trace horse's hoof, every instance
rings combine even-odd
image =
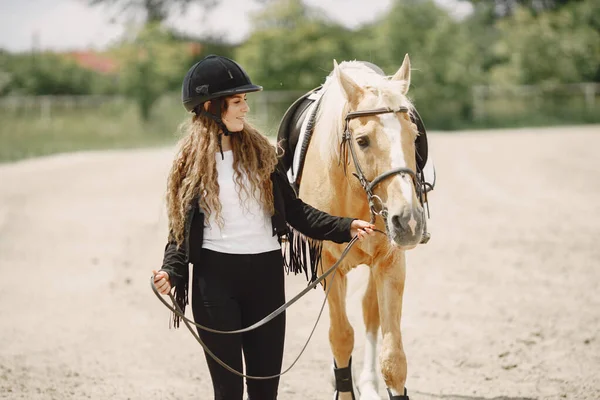
[[[392,395],[392,394],[389,388],[387,390],[389,398],[389,400],[409,400],[409,396],[407,395],[407,391],[405,387],[404,390],[404,394],[402,395]]]

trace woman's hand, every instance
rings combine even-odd
[[[167,295],[171,292],[171,286],[168,273],[166,271],[162,271],[156,272],[158,271],[153,270],[154,280],[154,284],[160,294]]]
[[[372,235],[374,232],[375,226],[368,222],[361,220],[352,220],[351,226],[351,230],[350,232],[352,237],[358,235],[359,240],[361,240],[368,235]]]

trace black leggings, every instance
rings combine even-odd
[[[280,250],[257,254],[228,254],[202,249],[200,265],[194,267],[194,274],[192,288],[192,308],[195,321],[210,328],[222,330],[236,330],[247,327],[258,321],[285,303],[283,262]],[[217,334],[198,329],[201,338],[215,355],[235,370],[242,372],[242,349],[246,367],[245,373],[254,376],[268,376],[280,373],[283,355],[285,328],[285,312],[276,318],[257,329],[241,334]],[[226,370],[205,353],[213,384],[215,400],[243,400],[243,382],[242,378]],[[248,379],[246,383],[249,400],[276,400],[279,378],[264,380]]]

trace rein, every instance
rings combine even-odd
[[[360,165],[352,140],[352,133],[349,127],[349,121],[355,118],[385,114],[390,113],[409,113],[408,107],[400,107],[396,109],[386,108],[379,108],[375,109],[349,112],[345,118],[345,125],[340,146],[340,164],[344,160],[344,173],[348,165],[348,148],[356,171],[352,173],[359,181],[366,193],[371,215],[370,223],[374,223],[378,215],[382,217],[387,231],[388,229],[387,221],[388,215],[387,207],[381,198],[373,193],[374,188],[379,184],[388,178],[399,174],[403,177],[406,173],[411,176],[421,205],[424,205],[427,186],[412,169],[405,167],[394,168],[379,175],[370,182],[366,177]],[[421,243],[428,243],[430,235],[427,231],[426,222],[426,218],[423,218],[424,225]]]
[[[270,379],[278,377],[290,371],[302,355],[311,339],[322,314],[330,290],[333,285],[329,285],[327,290],[316,321],[306,342],[301,351],[289,367],[279,374],[268,376],[253,376],[244,374],[232,368],[216,356],[201,339],[197,333],[193,330],[192,325],[205,331],[221,334],[237,334],[250,331],[264,325],[278,316],[307,293],[333,273],[332,279],[334,279],[339,265],[359,238],[355,235],[344,249],[337,262],[293,298],[259,321],[245,328],[237,330],[227,331],[218,330],[201,325],[186,317],[172,295],[172,293],[168,293],[174,307],[165,300],[160,294],[153,283],[154,277],[151,277],[150,285],[154,293],[157,297],[167,308],[180,317],[190,332],[206,352],[220,365],[227,370],[238,376],[249,379],[262,380]],[[375,231],[385,235],[385,233],[376,229]]]

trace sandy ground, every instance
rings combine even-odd
[[[412,399],[514,399],[600,399],[600,138],[600,126],[429,134],[439,182],[431,198],[431,242],[408,253],[408,272],[402,325],[409,366],[407,386]],[[168,313],[149,288],[150,271],[160,266],[166,231],[163,194],[173,148],[61,155],[0,166],[0,397],[15,399],[210,399],[212,391],[200,347],[185,329],[169,330]],[[325,314],[309,347],[294,369],[281,379],[280,399],[331,399],[330,356],[327,337],[328,322]],[[309,333],[324,294],[316,289],[289,311],[285,366],[295,358]],[[360,305],[366,269],[362,266],[350,274],[349,313],[358,334],[354,365],[361,366],[363,341]],[[300,276],[287,279],[289,298],[307,284]]]

